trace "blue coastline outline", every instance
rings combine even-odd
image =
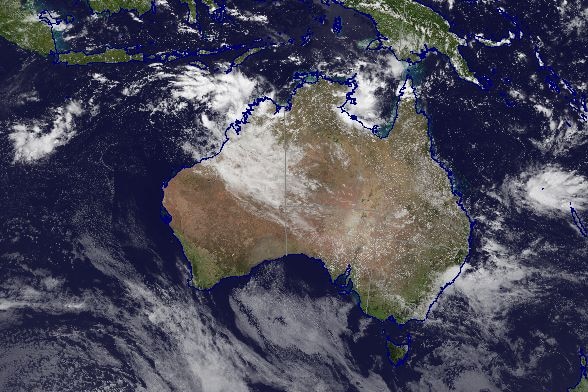
[[[88,55],[101,54],[113,49],[118,50],[124,50],[129,56],[140,54],[141,45],[129,46],[120,46],[106,45],[105,51],[94,53],[86,53],[86,51],[80,51],[76,52],[70,50],[60,51],[57,36],[59,32],[55,30],[55,26],[60,24],[73,22],[74,17],[70,15],[60,18],[52,18],[51,11],[47,9],[42,9],[38,15],[38,19],[50,26],[53,43],[55,51],[51,51],[48,57],[53,58],[53,64],[64,64],[68,66],[84,66],[88,64],[116,64],[118,63],[99,62],[90,62],[86,64],[70,64],[59,60],[59,54],[82,53]],[[150,10],[140,14],[137,9],[132,9],[122,8],[117,11],[113,12],[109,10],[98,12],[93,9],[88,2],[87,4],[90,11],[90,15],[111,15],[123,12],[136,12],[139,18],[149,12],[156,14],[156,0],[151,0],[151,6]],[[142,60],[138,60],[132,59],[126,62],[143,62],[147,63],[145,54]]]
[[[580,233],[583,237],[588,238],[588,226],[581,218],[577,210],[573,207],[571,203],[570,204],[570,210],[573,222],[579,230]]]
[[[581,384],[583,380],[588,379],[588,357],[585,351],[584,347],[580,347],[578,353],[579,358],[580,366],[579,365],[580,374],[575,385],[572,386],[567,389],[568,392],[572,392]]]
[[[103,11],[95,11],[92,7],[89,1],[88,2],[88,8],[91,10],[92,14],[98,14],[96,15],[105,14],[110,15],[115,14],[121,12],[135,12],[139,16],[143,15],[149,12],[155,13],[156,11],[156,0],[151,0],[150,3],[151,5],[150,9],[142,13],[139,12],[138,9],[134,8],[126,8],[122,7],[118,10],[116,11],[112,11],[108,9],[106,9]]]
[[[460,79],[476,84],[483,90],[489,90],[491,86],[491,81],[483,76],[477,74],[467,67],[468,71],[472,75],[472,79],[462,77],[448,55],[434,47],[430,47],[425,43],[419,52],[410,52],[418,57],[418,61],[407,58],[401,60],[412,65],[419,63],[431,52],[446,58],[450,66]],[[395,57],[399,58],[391,46],[384,46],[384,42],[390,40],[379,31],[377,21],[369,14],[358,10],[345,4],[344,0],[321,0],[322,4],[329,6],[334,4],[345,9],[351,10],[368,18],[374,26],[377,36],[366,48],[370,50],[389,50],[394,53]],[[145,52],[142,60],[133,59],[129,62],[142,62],[146,63],[157,62],[165,62],[201,56],[200,49],[192,51],[179,52],[173,51],[157,56]],[[123,12],[136,12],[139,18],[148,13],[156,14],[156,0],[151,0],[151,10],[141,14],[135,9],[122,8],[114,12],[108,10],[97,12],[88,5],[91,14],[104,14],[111,15]],[[215,1],[218,7],[213,11],[208,11],[209,16],[217,23],[221,23],[229,16],[225,11],[226,5],[225,1]],[[511,22],[516,32],[515,39],[521,39],[523,35],[520,24],[516,18],[510,15],[501,7],[497,7],[498,13]],[[60,63],[59,54],[71,53],[71,51],[60,51],[53,23],[43,20],[51,26],[52,35],[55,51],[51,52],[49,56],[53,55],[55,63]],[[583,108],[585,112],[587,108],[585,93],[582,97],[577,97],[577,92],[567,81],[562,79],[568,89],[574,97],[574,101],[579,104],[574,109]],[[138,54],[139,45],[133,46],[122,46],[110,45],[107,49],[124,49],[129,55]],[[440,16],[449,24],[449,31],[453,30],[453,24],[438,11],[432,7],[414,0],[419,4]],[[340,33],[340,19],[335,18],[332,29],[336,36]],[[201,33],[204,33],[197,19],[191,23],[189,13],[187,17],[187,24],[196,25]],[[476,40],[476,34],[472,33],[461,37],[466,40]],[[309,43],[311,33],[302,37],[303,43]],[[54,24],[71,21],[68,15]],[[241,49],[248,46],[244,44],[234,47]],[[71,66],[84,66],[87,64],[71,64]],[[40,14],[50,11],[44,9]],[[249,46],[250,50],[256,46]],[[95,64],[104,62],[91,62]],[[557,79],[557,74],[553,73]]]
[[[323,0],[322,3],[328,6],[332,4],[365,16],[372,22],[377,35],[367,47],[368,50],[390,50],[398,60],[399,57],[391,46],[384,46],[384,42],[390,40],[379,31],[377,21],[369,14],[348,6],[341,0]],[[485,91],[490,87],[479,83],[480,76],[468,69],[472,76],[473,80],[462,77],[448,55],[434,47],[430,47],[425,43],[419,52],[410,52],[420,59],[414,60],[408,58],[400,60],[412,65],[416,64],[425,59],[429,52],[435,53],[445,57],[459,78],[477,85]],[[178,52],[174,51],[157,56],[144,53],[143,60],[132,60],[130,61],[147,63],[154,62],[168,62],[171,57],[175,60],[201,56],[199,48],[193,51]],[[43,9],[39,15],[39,19],[48,24],[51,28],[55,51],[49,55],[54,55],[54,63],[60,63],[58,54],[67,54],[73,51],[60,51],[54,26],[62,23],[74,20],[68,16],[53,23],[45,18],[41,18],[42,14],[51,12]],[[122,8],[114,13],[108,10],[96,12],[88,5],[91,15],[111,15],[123,12],[136,12],[140,18],[149,12],[156,14],[156,1],[151,0],[151,10],[140,15],[136,9]],[[227,16],[225,2],[217,2],[218,8],[208,14],[216,23],[222,23]],[[341,19],[335,18],[332,29],[334,34],[338,35],[341,30]],[[124,46],[108,46],[108,49],[123,49],[129,54],[139,54],[137,53],[128,53],[133,47],[138,49],[141,45],[122,47]],[[301,37],[303,46],[309,43],[313,34],[309,29],[306,34]],[[430,6],[418,3],[439,15],[448,22],[451,30],[452,26],[450,22]],[[198,21],[190,22],[188,14],[188,24],[197,25],[199,32],[204,33]],[[248,46],[235,44],[234,49],[242,49]],[[474,35],[469,35],[465,38],[473,39]],[[75,66],[85,66],[82,64],[71,64]],[[224,50],[229,50],[233,47],[229,46]],[[250,50],[256,46],[250,46]]]
[[[573,87],[572,83],[560,76],[552,66],[545,63],[541,57],[540,52],[540,48],[536,46],[534,50],[538,65],[537,68],[540,71],[544,71],[547,73],[544,78],[545,83],[550,90],[554,93],[561,96],[562,89],[559,86],[559,82],[570,95],[567,99],[568,104],[578,115],[583,122],[588,122],[588,101],[587,94],[584,92],[580,94],[577,89]]]
[[[392,116],[382,132],[382,124],[369,127],[347,110],[349,105],[356,105],[355,91],[359,88],[355,75],[345,78],[336,78],[317,71],[297,72],[291,77],[297,83],[283,106],[268,96],[258,97],[248,104],[240,117],[228,125],[224,132],[225,137],[218,151],[193,163],[189,168],[220,154],[224,146],[229,140],[229,132],[233,131],[238,135],[243,125],[247,123],[254,110],[264,102],[271,101],[276,108],[274,115],[283,110],[291,111],[293,98],[299,89],[308,84],[314,84],[321,80],[345,86],[351,89],[346,93],[346,100],[338,108],[353,121],[380,138],[385,138],[393,128],[398,116],[398,108],[406,87],[406,83],[415,81],[408,70],[404,76],[404,82],[392,111]],[[427,120],[427,133],[430,143],[430,156],[445,172],[450,182],[452,193],[458,198],[457,204],[467,217],[470,224],[468,239],[468,251],[460,265],[458,273],[448,282],[441,286],[429,306],[423,319],[410,319],[400,324],[391,314],[386,321],[401,329],[410,322],[425,322],[442,294],[461,274],[465,265],[470,259],[475,221],[468,213],[463,203],[463,195],[457,190],[456,181],[451,169],[438,158],[430,128],[431,119],[419,105],[421,99],[414,90],[416,113],[423,115]],[[222,46],[209,53],[201,54],[199,49],[191,52],[173,53],[160,57],[145,55],[142,62],[146,63],[171,61],[171,56],[175,59],[203,56],[238,50],[249,50],[253,48],[292,45],[296,42],[291,38],[283,43],[272,42],[261,46],[259,41],[253,43],[230,46]],[[346,6],[342,1],[332,0],[333,3],[368,17],[374,25],[377,35],[367,46],[365,50],[385,50],[397,59],[397,55],[392,47],[382,44],[389,40],[379,32],[377,23],[371,15]],[[471,81],[460,76],[455,66],[448,56],[436,48],[425,45],[423,50],[415,54],[420,58],[415,61],[408,59],[398,60],[413,66],[420,63],[427,57],[429,52],[442,55],[446,58],[456,74],[462,80]],[[244,275],[223,278],[209,289],[199,289],[192,284],[194,275],[190,264],[184,253],[189,266],[190,277],[187,281],[188,286],[199,291],[212,290],[217,284],[236,279],[249,279],[261,265],[272,261],[262,261],[252,268],[250,272]],[[405,340],[399,343],[386,335],[386,339],[393,344],[407,346],[407,351],[403,358],[396,363],[390,362],[395,366],[402,366],[407,360],[410,354],[411,334],[407,332]],[[355,296],[358,306],[365,316],[376,319],[375,317],[365,313],[361,307],[361,298],[353,289],[349,278],[345,283],[348,290],[347,295]],[[169,225],[171,218],[162,204],[161,220]],[[300,39],[303,46],[310,42],[313,33],[308,29],[306,34]],[[224,4],[212,13],[221,21],[224,16]],[[59,53],[55,34],[54,37],[56,63],[59,63],[58,56],[70,51]],[[490,86],[486,84],[476,84],[481,90],[488,90]],[[230,73],[237,65],[234,61],[225,72]],[[331,283],[337,287],[337,277],[330,276]],[[109,49],[139,50],[141,48],[120,48],[113,47]],[[333,34],[338,34],[336,23],[333,27]],[[152,2],[151,12],[155,13],[155,2]],[[163,183],[162,189],[167,186],[169,180]],[[185,168],[178,169],[174,174]],[[179,246],[183,249],[176,236]],[[131,60],[138,62],[142,60]]]
[[[315,84],[321,80],[340,85],[344,85],[352,89],[346,93],[346,101],[338,108],[362,127],[380,138],[384,138],[388,136],[379,133],[379,127],[368,127],[345,109],[346,104],[355,104],[356,100],[353,95],[357,88],[356,75],[345,78],[331,77],[320,71],[297,72],[293,78],[297,83],[292,90],[285,104],[281,105],[272,98],[267,96],[258,97],[248,104],[241,117],[228,125],[224,132],[225,137],[216,153],[202,158],[191,165],[179,168],[176,173],[185,168],[193,167],[202,162],[217,157],[229,140],[229,131],[239,135],[243,125],[247,124],[250,117],[256,108],[265,102],[270,101],[275,107],[274,115],[278,114],[281,110],[290,111],[297,91],[307,85]],[[384,322],[389,322],[401,331],[407,324],[415,322],[424,323],[428,318],[433,308],[445,290],[454,283],[463,271],[465,264],[470,260],[473,243],[473,233],[476,222],[470,215],[466,209],[463,200],[463,195],[457,188],[457,182],[451,169],[441,161],[437,154],[430,126],[431,119],[423,109],[418,107],[421,100],[414,88],[414,106],[416,113],[424,116],[427,120],[427,134],[430,143],[429,152],[432,160],[444,170],[450,182],[452,194],[457,197],[456,203],[466,216],[469,222],[468,247],[468,252],[460,264],[457,274],[449,281],[439,288],[433,300],[428,306],[425,316],[421,319],[412,318],[400,324],[391,314]],[[232,276],[223,278],[209,289],[201,289],[194,286],[192,282],[194,277],[190,262],[184,252],[189,268],[189,278],[186,284],[193,289],[204,292],[212,290],[219,284],[237,279],[249,279],[259,267],[275,260],[265,260],[252,267],[251,271],[241,276]],[[401,361],[394,363],[388,358],[389,362],[396,366],[401,366],[406,363],[409,357],[412,338],[410,332],[406,331],[406,339],[401,343],[397,343],[387,335],[386,340],[394,344],[406,345],[408,349]],[[414,78],[407,71],[396,105],[399,105],[408,82],[413,82]],[[361,308],[361,298],[354,290],[350,290],[349,294],[356,298],[358,307],[365,316],[380,321],[382,321],[364,312]],[[162,221],[169,225],[171,220],[162,203]],[[331,283],[341,290],[339,277],[330,276]],[[394,116],[390,121],[393,128],[398,117],[398,110],[393,110]],[[183,253],[183,248],[178,238],[170,227]],[[162,193],[168,184],[169,180],[162,183]],[[344,287],[349,288],[349,283],[346,278]],[[349,275],[349,267],[344,275]],[[326,267],[322,260],[314,259],[319,261]]]
[[[397,347],[406,347],[406,351],[402,357],[395,363],[390,357],[390,351],[387,347],[388,355],[388,359],[391,364],[395,367],[399,367],[405,364],[408,359],[410,350],[411,350],[412,337],[410,333],[408,333],[404,341],[400,342],[396,341],[388,335],[386,337],[386,341],[391,344]]]
[[[470,223],[470,229],[468,239],[468,252],[459,268],[457,275],[450,281],[444,284],[440,289],[432,302],[431,302],[423,319],[411,319],[400,325],[392,316],[387,319],[401,328],[411,321],[424,322],[428,317],[433,307],[439,299],[441,295],[461,274],[465,265],[469,260],[471,256],[471,250],[473,246],[473,231],[476,222],[468,213],[463,203],[463,196],[461,192],[457,190],[456,181],[451,169],[440,160],[437,154],[430,129],[430,119],[423,109],[419,109],[418,105],[419,99],[415,90],[415,108],[418,113],[424,115],[427,119],[427,132],[430,142],[430,153],[431,157],[446,173],[450,181],[453,194],[458,197],[457,203],[467,216]],[[227,127],[225,131],[225,139],[217,152],[213,155],[203,158],[192,165],[190,167],[195,165],[205,160],[214,158],[219,155],[228,139],[228,132],[234,130],[238,135],[242,125],[247,123],[249,117],[257,107],[263,102],[270,100],[276,107],[275,115],[283,108],[290,111],[292,104],[292,98],[295,94],[297,90],[307,84],[312,84],[310,79],[306,80],[303,79],[297,84],[288,100],[286,105],[282,106],[269,97],[260,97],[249,103],[247,107],[240,118],[236,120]],[[564,88],[571,94],[570,105],[580,113],[581,118],[587,120],[588,106],[585,92],[580,95],[567,80],[560,78],[551,66],[540,64],[538,68],[549,73],[546,77],[546,83],[556,94],[560,94],[560,89],[557,82],[562,82]],[[354,104],[353,93],[357,87],[354,76],[347,79],[342,83],[339,79],[333,79],[316,71],[307,73],[311,76],[318,75],[314,83],[320,79],[328,81],[332,83],[344,84],[353,89],[347,93],[347,99],[339,108],[342,112],[347,114],[351,119],[357,122],[364,128],[369,130],[380,137],[387,137],[380,132],[381,128],[376,125],[371,128],[369,128],[348,112],[344,107],[348,104]],[[588,226],[581,218],[577,210],[570,203],[570,212],[574,223],[583,237],[588,237]],[[383,49],[391,51],[394,56],[397,57],[392,48],[383,48],[382,43],[387,38],[381,35],[378,38],[374,39],[366,49],[369,50],[381,50]],[[418,63],[424,59],[429,52],[441,54],[445,57],[449,57],[442,53],[435,48],[429,48],[425,46],[425,49],[418,54],[420,60],[414,62],[408,59],[403,61],[413,65]],[[221,281],[232,279],[249,279],[249,275],[253,274],[256,269],[261,265],[270,261],[265,261],[252,268],[251,272],[243,276],[223,278]],[[407,333],[407,341],[409,349],[403,358],[396,366],[400,366],[405,363],[407,357],[410,351],[411,334]],[[163,61],[167,61],[170,56],[178,57],[197,56],[197,51],[194,53],[181,53],[168,55]],[[51,54],[57,57],[55,63],[58,63],[58,45],[52,26],[52,34],[55,47],[55,52]],[[398,105],[402,96],[406,84],[412,77],[407,75],[398,100],[397,105]],[[586,365],[581,365],[581,376],[578,385],[583,377],[587,377]],[[147,63],[152,62],[159,62],[144,55],[143,62]],[[483,90],[490,90],[490,84],[488,83],[478,86]],[[451,68],[452,66],[459,79],[463,79],[459,74],[453,63],[449,61]],[[371,15],[362,13],[371,19],[375,26],[378,33],[377,24]],[[191,267],[190,270],[190,278],[188,285],[195,288],[191,283],[193,277]],[[586,360],[586,356],[583,349],[580,349],[580,357]],[[393,128],[397,117],[397,110],[391,122]],[[152,12],[155,13],[155,1],[152,1]],[[347,7],[341,2],[334,0],[333,2],[337,3],[347,8],[354,9]],[[217,14],[222,17],[222,10],[223,6]],[[231,72],[234,65],[233,63],[227,72]],[[336,279],[331,278],[332,283],[336,285]],[[169,224],[169,220],[162,218],[165,223]],[[212,290],[214,287],[205,290],[197,289],[203,291]],[[114,49],[123,49],[127,50],[129,48],[111,48]],[[535,52],[539,55],[538,47]],[[378,46],[371,45],[377,42]],[[169,183],[166,180],[164,187]],[[477,79],[480,76],[474,74]],[[361,13],[355,9],[355,12]]]

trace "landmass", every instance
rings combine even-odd
[[[588,237],[588,224],[585,224],[577,211],[574,207],[570,205],[570,209],[572,217],[573,222],[576,226],[583,237]]]
[[[0,7],[0,36],[24,49],[30,50],[45,55],[50,54],[54,49],[54,43],[50,25],[44,22],[39,19],[39,13],[41,9],[36,8],[34,1],[30,0],[23,1],[19,0],[5,0]]]
[[[40,2],[32,0],[6,0],[0,7],[0,36],[24,49],[29,50],[45,55],[57,52],[53,38],[51,23],[42,16],[40,12],[46,12],[45,5]],[[110,11],[114,13],[123,10],[135,10],[142,14],[151,9],[151,0],[89,0],[90,7],[96,12]],[[69,53],[64,56],[80,59],[80,64],[97,61],[100,56],[95,56],[87,61],[82,60],[80,55],[74,53],[71,57]],[[127,61],[118,53],[104,53],[105,57],[111,61],[117,58]]]
[[[420,54],[427,48],[435,48],[448,56],[460,76],[470,81],[477,82],[469,70],[465,61],[458,51],[458,46],[466,44],[463,40],[449,31],[449,25],[445,19],[429,8],[411,0],[346,0],[345,4],[362,12],[370,14],[377,23],[378,29],[389,40],[384,43],[392,47],[400,59],[418,60]],[[32,0],[7,0],[0,10],[0,35],[23,48],[47,55],[55,50],[50,24],[40,20],[37,14],[41,11],[39,3]],[[141,15],[152,8],[152,0],[88,0],[89,5],[93,11],[114,13],[124,10],[135,10]],[[195,0],[179,0],[188,6],[190,23],[196,21],[197,13]],[[215,0],[202,0],[212,13],[217,7]]]
[[[197,12],[195,2],[197,0],[180,0],[180,1],[188,6],[189,11],[189,15],[188,19],[190,23],[194,23],[196,20],[197,16]]]
[[[580,359],[581,377],[581,378],[579,382],[576,386],[569,389],[567,390],[570,392],[588,392],[588,382],[587,363],[585,353],[584,355],[583,351]]]
[[[361,307],[369,314],[384,320],[391,315],[400,320],[422,315],[438,287],[438,278],[449,268],[462,262],[468,250],[469,220],[457,204],[445,171],[431,158],[426,118],[415,112],[414,102],[409,96],[401,100],[397,122],[389,137],[382,139],[356,124],[337,108],[345,99],[346,89],[339,85],[321,81],[297,91],[291,111],[274,115],[275,107],[269,101],[259,106],[239,134],[231,134],[219,155],[179,172],[165,188],[163,204],[172,217],[171,226],[181,242],[192,265],[194,286],[207,289],[225,277],[245,274],[262,261],[290,254],[302,253],[322,259],[334,278],[350,265],[354,288],[362,298]]]
[[[59,62],[66,63],[70,65],[85,65],[91,63],[120,63],[134,60],[139,61],[143,61],[143,54],[140,53],[136,54],[129,54],[123,49],[110,49],[101,53],[93,54],[86,54],[82,52],[72,52],[61,54],[59,54]]]
[[[152,6],[152,0],[89,0],[89,4],[94,12],[101,12],[108,11],[114,13],[118,12],[122,10],[136,10],[140,15],[150,10]]]
[[[256,47],[248,50],[233,60],[233,65],[238,65],[244,62],[248,57],[254,55],[264,49],[260,47]]]
[[[574,387],[568,390],[571,392],[588,392],[588,380],[586,377],[582,377],[582,378],[578,384]]]
[[[196,21],[197,15],[196,3],[194,3],[198,0],[180,0],[180,2],[185,4],[188,6],[189,10],[189,21],[190,23],[194,23]],[[218,7],[215,2],[214,0],[202,0],[202,3],[208,7],[209,8],[209,12],[214,12]]]
[[[208,6],[209,10],[210,13],[214,12],[218,7],[215,1],[216,0],[202,0],[204,4]]]
[[[393,49],[400,60],[408,59],[413,61],[420,60],[419,54],[427,48],[435,48],[449,57],[457,72],[463,78],[474,82],[478,82],[469,70],[465,60],[458,51],[458,47],[466,44],[461,38],[449,31],[449,23],[441,16],[431,9],[412,0],[345,0],[346,5],[372,16],[376,22],[378,29],[388,40],[388,45]]]
[[[387,342],[388,356],[392,363],[397,364],[405,357],[408,351],[408,347],[406,345],[402,345],[398,346],[391,342]]]

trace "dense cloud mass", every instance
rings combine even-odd
[[[13,142],[14,152],[14,162],[33,162],[50,154],[55,148],[65,144],[75,136],[74,120],[83,114],[83,110],[79,102],[69,102],[65,107],[61,107],[56,110],[53,117],[50,121],[50,125],[40,124],[34,123],[30,125],[20,123],[16,123],[12,125],[13,132],[8,135],[9,139]],[[49,128],[45,133],[42,128]]]
[[[555,213],[564,214],[569,214],[571,205],[583,210],[586,206],[588,202],[588,179],[581,175],[575,172],[566,172],[557,167],[545,167],[523,172],[519,179],[515,179],[508,181],[505,185],[509,195],[512,199],[514,205],[531,209],[535,212],[541,214],[551,214]]]
[[[586,282],[587,239],[581,225],[588,220],[588,179],[585,75],[580,70],[586,38],[582,36],[582,2],[511,4],[430,1],[430,6],[445,16],[458,36],[479,37],[461,51],[485,89],[459,78],[446,57],[431,50],[418,64],[397,61],[390,50],[365,47],[377,34],[371,19],[335,4],[300,2],[288,9],[288,2],[227,4],[228,24],[207,17],[200,26],[186,22],[184,4],[158,0],[159,13],[142,19],[127,13],[112,16],[144,27],[108,29],[103,19],[88,16],[88,28],[68,27],[64,34],[75,45],[120,33],[121,43],[133,39],[162,51],[169,45],[178,60],[66,68],[1,41],[6,60],[0,72],[0,151],[0,390],[121,391],[385,391],[564,390],[580,381],[580,349],[585,347],[588,300]],[[179,170],[218,153],[256,109],[274,107],[286,111],[297,88],[321,78],[342,85],[349,94],[337,112],[367,132],[392,124],[398,96],[409,77],[418,110],[427,114],[432,157],[450,172],[452,185],[475,224],[470,240],[470,254],[455,282],[443,281],[425,321],[378,321],[363,314],[354,295],[342,294],[320,261],[298,255],[263,264],[248,276],[229,278],[206,292],[191,287],[189,265],[162,206],[162,188]],[[236,67],[244,36],[266,48]],[[398,367],[389,361],[388,342],[410,346],[406,361]],[[510,37],[499,47],[482,46],[480,37]],[[329,22],[340,15],[347,24],[336,38]],[[180,54],[196,52],[202,46],[206,53],[183,59]],[[264,184],[249,184],[256,193]]]

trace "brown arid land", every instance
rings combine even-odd
[[[344,101],[345,90],[340,86],[323,81],[303,88],[294,97],[292,111],[274,114],[275,107],[269,103],[258,108],[239,134],[232,134],[219,155],[180,172],[170,181],[164,192],[164,205],[172,217],[171,226],[180,240],[193,267],[194,285],[200,288],[209,288],[224,277],[248,273],[252,267],[265,260],[278,258],[286,254],[303,253],[323,260],[334,277],[351,265],[354,287],[362,299],[362,307],[367,313],[382,319],[392,315],[400,320],[412,317],[422,317],[431,298],[438,291],[441,278],[446,271],[462,262],[468,250],[469,221],[458,205],[445,172],[431,157],[426,118],[415,112],[412,96],[401,100],[398,119],[389,137],[381,139],[347,119],[337,107]]]

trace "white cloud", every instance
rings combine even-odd
[[[204,167],[211,168],[216,171],[228,188],[230,192],[240,199],[245,198],[255,200],[265,206],[278,210],[283,203],[284,197],[284,147],[278,142],[278,137],[273,129],[279,117],[272,114],[273,105],[268,103],[259,108],[259,112],[265,114],[256,118],[253,123],[246,125],[238,135],[232,133],[219,155],[200,164]],[[200,169],[197,165],[196,170]]]
[[[253,22],[263,24],[268,24],[268,19],[266,15],[256,14],[246,11],[230,8],[226,8],[226,12],[237,19],[244,21]]]
[[[489,237],[484,242],[481,248],[485,256],[486,264],[474,269],[471,265],[467,265],[463,276],[457,279],[454,284],[456,290],[466,293],[468,298],[468,304],[477,312],[492,315],[492,322],[488,319],[485,327],[498,333],[501,331],[500,313],[507,311],[515,303],[523,302],[533,294],[527,290],[519,283],[531,273],[529,269],[520,263],[521,259],[527,258],[533,254],[533,249],[537,244],[531,244],[530,248],[522,251],[519,255],[513,255],[506,246]],[[492,300],[498,298],[502,299],[499,301]]]
[[[224,146],[220,154],[199,164],[195,169],[205,168],[212,169],[223,181],[229,191],[249,209],[281,223],[283,218],[280,208],[284,205],[285,191],[285,164],[289,166],[288,183],[289,198],[293,200],[306,200],[309,190],[317,184],[294,168],[305,157],[301,147],[294,143],[289,143],[287,147],[287,162],[284,148],[282,130],[278,126],[279,121],[288,121],[289,112],[284,118],[281,114],[274,114],[275,106],[270,101],[266,101],[258,107],[248,123],[243,126],[239,135],[233,132],[228,135],[228,141]],[[305,226],[302,219],[298,218],[294,220]],[[264,207],[259,210],[259,205]]]
[[[588,179],[575,171],[566,170],[558,166],[550,165],[539,168],[532,168],[522,172],[519,176],[506,178],[501,190],[506,198],[502,201],[508,205],[512,204],[516,209],[525,208],[539,214],[546,215],[557,213],[570,214],[570,205],[580,209],[588,208]]]
[[[542,335],[541,344],[534,347],[531,352],[522,349],[523,343],[514,331],[511,314],[524,305],[532,306],[543,301],[543,296],[549,296],[543,280],[534,279],[539,276],[557,277],[564,284],[581,284],[583,277],[564,273],[556,262],[550,266],[538,265],[536,260],[545,256],[545,252],[554,252],[554,245],[540,236],[523,247],[502,238],[511,229],[505,226],[492,228],[486,232],[480,246],[475,265],[466,265],[461,275],[448,289],[434,310],[435,315],[427,320],[429,327],[451,328],[446,342],[435,350],[435,361],[441,360],[444,366],[425,358],[415,365],[415,370],[423,375],[418,384],[412,384],[411,390],[467,391],[474,390],[501,391],[505,389],[501,382],[504,373],[488,373],[487,369],[504,366],[513,375],[527,374],[541,367],[538,358],[543,358],[542,352],[551,349],[552,336]],[[492,345],[498,343],[511,349],[507,356],[514,355],[516,366],[507,361],[501,364]],[[532,328],[533,333],[541,334],[541,330]],[[450,377],[445,378],[449,372],[453,372]]]
[[[542,151],[551,153],[556,156],[569,153],[571,149],[577,148],[588,143],[588,129],[585,125],[580,125],[574,120],[566,116],[558,119],[553,117],[549,117],[549,127],[543,131],[539,137],[530,141]]]
[[[588,207],[588,179],[585,177],[573,171],[567,171],[561,168],[554,166],[549,166],[544,168],[523,173],[516,179],[508,180],[505,186],[507,193],[517,205],[534,210],[539,213],[548,213],[559,212],[569,213],[570,209],[570,204],[577,208],[584,208]]]
[[[482,43],[487,46],[492,47],[498,47],[506,45],[511,45],[513,39],[515,39],[515,35],[514,33],[509,31],[509,35],[508,38],[503,38],[499,41],[494,41],[491,39],[487,39],[485,38],[483,33],[476,34],[474,37],[476,40]]]
[[[210,109],[220,113],[225,113],[226,119],[234,119],[238,118],[249,102],[257,85],[256,81],[248,78],[238,70],[226,74],[212,75],[192,66],[186,66],[186,72],[179,75],[173,83],[174,87],[171,95],[175,98],[184,98],[190,100],[196,99],[206,101],[209,105]]]
[[[348,102],[344,107],[348,114],[342,113],[343,116],[355,115],[366,127],[371,128],[377,125],[384,125],[389,119],[382,116],[382,112],[383,102],[390,102],[390,96],[384,96],[380,93],[389,85],[392,78],[399,79],[405,70],[406,64],[399,61],[393,56],[388,54],[386,59],[381,63],[368,64],[363,62],[358,64],[358,69],[355,79],[357,86],[354,92],[355,103]]]
[[[566,172],[558,170],[548,170],[529,179],[526,185],[528,199],[538,207],[543,207],[553,209],[563,209],[567,212],[569,209],[569,203],[579,206],[585,206],[588,200],[588,183],[587,179],[572,172]]]
[[[136,372],[142,376],[154,377],[149,385],[166,385],[156,390],[190,390],[211,392],[234,391],[249,391],[256,384],[294,392],[301,391],[345,391],[350,384],[362,391],[384,391],[388,389],[382,378],[371,370],[361,369],[349,352],[353,341],[365,335],[355,333],[348,322],[349,312],[355,307],[351,303],[340,301],[338,297],[310,298],[305,283],[301,281],[295,292],[286,290],[288,278],[282,262],[267,265],[241,288],[233,289],[229,294],[230,317],[234,317],[234,326],[229,327],[211,314],[208,306],[217,306],[205,299],[196,306],[191,298],[187,303],[176,291],[154,290],[141,281],[125,280],[125,293],[145,311],[138,317],[129,317],[127,325],[131,333],[149,349],[140,355],[128,355],[136,369],[142,357],[155,358],[155,363],[169,363],[169,366],[158,366],[155,371],[147,365]],[[154,329],[169,338],[164,345],[153,344],[162,334],[150,334]],[[97,310],[110,314],[112,307],[105,306]],[[196,293],[200,298],[208,298],[210,294]],[[374,355],[372,360],[377,361],[378,356]],[[370,322],[363,318],[361,322]]]
[[[290,391],[339,391],[346,390],[346,384],[333,382],[332,369],[336,367],[343,376],[349,378],[349,385],[354,385],[358,390],[371,391],[384,391],[389,389],[380,376],[369,371],[361,375],[346,353],[342,340],[351,338],[353,332],[348,329],[348,315],[355,305],[351,303],[343,304],[333,297],[325,297],[313,300],[305,296],[298,296],[285,292],[281,286],[285,276],[281,267],[270,268],[272,278],[268,285],[261,286],[257,281],[250,281],[242,290],[234,292],[230,299],[230,305],[236,315],[235,322],[237,328],[246,336],[270,352],[291,353],[286,367],[281,370],[277,360],[275,367],[285,375],[296,375],[296,383],[289,383],[285,377],[271,380],[269,384],[281,390],[286,389]],[[257,373],[250,376],[254,381],[264,381],[265,375]],[[320,377],[312,376],[321,373]],[[305,358],[300,361],[295,358]]]
[[[553,111],[552,109],[540,104],[535,104],[535,106],[534,106],[537,112],[542,113],[545,117],[550,118],[551,118]]]
[[[205,107],[205,112],[201,114],[198,119],[202,126],[211,131],[211,136],[218,140],[224,140],[226,129],[236,121],[242,118],[250,103],[254,101],[256,97],[264,95],[258,91],[259,80],[250,79],[238,70],[234,70],[228,74],[224,73],[216,75],[211,74],[193,66],[188,66],[182,74],[174,76],[172,92],[172,97],[175,102],[184,100],[193,101],[197,104]],[[184,145],[184,149],[192,153],[196,159],[201,157],[200,149],[193,146],[188,142]]]
[[[72,139],[76,135],[74,119],[83,114],[83,110],[79,101],[71,101],[66,105],[55,110],[54,117],[49,132],[44,132],[44,128],[48,128],[49,124],[38,122],[31,124],[18,123],[11,126],[13,131],[7,136],[13,143],[15,153],[14,158],[14,162],[21,162],[30,163],[40,159],[49,155],[58,147],[64,145]]]

